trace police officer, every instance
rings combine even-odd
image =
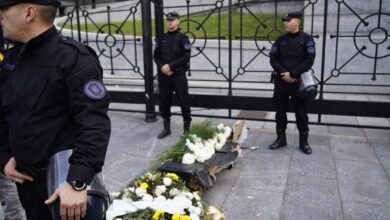
[[[162,115],[164,127],[163,131],[159,133],[158,138],[163,138],[171,134],[170,128],[171,106],[171,98],[174,91],[180,104],[184,123],[184,133],[189,131],[191,120],[191,115],[187,79],[185,73],[190,60],[191,52],[191,45],[187,36],[179,31],[180,19],[179,14],[172,12],[167,14],[167,20],[168,32],[164,34],[156,40],[156,44],[154,52],[154,59],[157,65],[160,95],[160,108]]]
[[[0,172],[0,220],[3,219],[7,219],[22,220],[26,219],[25,214],[25,212],[21,205],[17,192],[15,184],[10,180],[4,176],[2,172]],[[6,42],[3,37],[3,33],[1,27],[0,30],[0,64],[4,59],[4,50],[6,43]],[[1,205],[3,203],[5,203],[5,208],[3,214],[3,209]]]
[[[47,205],[59,200],[62,219],[79,219],[86,214],[87,194],[86,186],[90,184],[95,174],[101,171],[104,161],[109,139],[111,127],[107,112],[110,99],[102,82],[102,69],[96,55],[93,50],[69,38],[60,36],[53,24],[57,9],[60,4],[58,0],[0,0],[0,20],[5,38],[13,42],[16,46],[6,51],[0,74],[0,170],[10,179],[17,183],[17,188],[22,205],[26,211],[27,219],[32,220],[37,219],[41,220],[52,219]],[[68,172],[67,181],[51,195],[48,196],[46,178],[49,159],[53,154],[69,148],[73,148],[73,153],[69,160],[70,167]]]
[[[276,149],[287,145],[285,132],[287,125],[287,117],[286,113],[288,105],[288,102],[290,95],[293,103],[299,134],[299,145],[301,150],[307,154],[311,154],[312,150],[308,143],[308,134],[309,130],[308,125],[307,105],[306,101],[298,96],[298,84],[297,82],[301,74],[307,71],[312,67],[315,57],[315,46],[313,38],[299,29],[301,21],[302,15],[300,12],[293,12],[288,14],[282,19],[287,33],[277,39],[273,45],[270,52],[270,62],[275,72],[274,79],[274,100],[276,107],[276,123],[277,139],[270,145],[269,149]]]

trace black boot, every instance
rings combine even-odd
[[[158,139],[160,139],[164,138],[169,135],[171,134],[170,125],[170,120],[168,119],[164,119],[163,123],[164,127],[164,130],[160,133],[158,135]]]
[[[190,128],[191,121],[184,121],[183,124],[183,134],[188,133]]]
[[[299,143],[300,149],[306,154],[310,154],[308,155],[312,154],[312,150],[308,143],[308,132],[300,132],[299,135]]]
[[[287,146],[286,137],[286,135],[285,130],[279,130],[278,128],[277,133],[277,139],[268,147],[272,150]]]

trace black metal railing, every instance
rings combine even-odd
[[[137,30],[136,21],[141,19],[140,15],[141,7],[141,0],[136,0],[123,7],[113,8],[109,5],[99,10],[88,10],[86,5],[80,5],[79,1],[75,1],[75,5],[68,8],[68,12],[64,21],[60,21],[57,25],[60,27],[60,32],[88,45],[95,49],[102,62],[110,64],[104,66],[104,70],[109,72],[111,75],[118,74],[118,72],[126,72],[126,77],[129,73],[133,73],[144,79],[143,70],[139,62],[139,52],[137,46],[141,41],[141,37],[137,35]],[[128,23],[130,20],[133,25],[127,28],[131,29],[131,34],[126,36],[123,30]],[[114,22],[112,19],[112,15],[121,13],[122,20]],[[97,17],[101,21],[95,21]]]
[[[113,91],[112,96],[116,102],[146,104],[147,119],[153,118],[155,105],[158,104],[158,92],[154,92],[153,81],[156,77],[156,70],[153,70],[152,49],[152,31],[159,37],[164,31],[164,15],[169,11],[177,11],[182,16],[181,23],[182,29],[190,38],[193,47],[189,76],[192,106],[207,109],[219,108],[228,110],[226,115],[197,114],[201,116],[210,117],[239,118],[232,110],[273,111],[271,74],[273,70],[269,64],[269,51],[275,38],[283,34],[281,18],[287,12],[297,10],[304,13],[303,30],[314,37],[317,49],[317,57],[312,70],[319,86],[319,98],[310,104],[309,112],[319,117],[311,124],[350,126],[360,127],[360,125],[325,121],[323,115],[340,115],[390,118],[390,66],[386,63],[390,62],[390,29],[388,21],[390,15],[384,7],[383,0],[370,1],[370,10],[365,9],[363,1],[328,0],[321,1],[315,0],[276,1],[220,0],[198,1],[194,0],[178,1],[179,5],[173,5],[172,1],[156,0],[152,1],[138,0],[118,8],[108,6],[103,10],[87,10],[85,6],[76,4],[67,15],[66,21],[61,24],[61,30],[70,29],[71,36],[95,48],[105,66],[106,79],[113,77],[144,81],[141,91]],[[137,30],[136,21],[142,20],[142,39]],[[115,22],[111,19],[113,14],[122,14],[123,19]],[[106,18],[104,22],[97,22],[93,15]],[[388,126],[362,125],[362,127],[389,128]],[[124,35],[124,27],[132,30],[129,36]],[[96,35],[89,33],[90,27],[94,27]],[[273,121],[272,119],[256,118],[263,121]],[[154,22],[150,9],[154,8]]]

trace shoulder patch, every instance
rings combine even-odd
[[[277,52],[278,48],[279,47],[275,44],[273,44],[270,51],[270,54],[273,54]]]
[[[97,80],[90,80],[84,83],[84,94],[90,98],[91,99],[95,100],[99,100],[103,99],[106,95],[107,92],[102,82]]]
[[[184,47],[186,50],[190,50],[191,48],[191,44],[187,42],[185,44],[184,42]]]
[[[310,54],[314,54],[315,52],[315,48],[312,46],[311,46],[307,48],[307,52]]]
[[[306,46],[311,47],[309,46],[314,46],[314,41],[313,40],[309,40],[306,42]]]

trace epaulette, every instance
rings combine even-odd
[[[85,47],[90,53],[91,54],[96,58],[98,59],[98,56],[95,50],[89,46],[88,45],[84,45]]]
[[[69,37],[61,36],[60,38],[60,42],[65,43],[63,44],[69,45],[77,49],[81,55],[82,54],[86,55],[90,54],[89,50],[82,44]]]

